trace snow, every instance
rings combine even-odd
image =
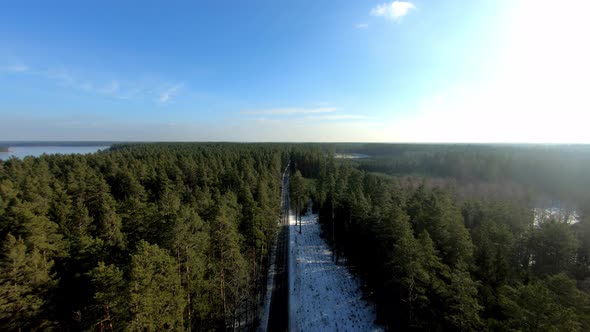
[[[320,226],[317,221],[317,216],[309,211],[302,219],[302,234],[299,234],[299,226],[295,224],[295,216],[291,213],[289,217],[290,224],[289,229],[290,243],[289,272],[290,270],[289,283],[290,294],[289,301],[289,331],[382,331],[380,327],[374,324],[375,314],[372,305],[363,300],[359,282],[344,265],[337,265],[331,260],[332,254],[328,246],[320,236]]]
[[[567,223],[572,224],[576,223],[580,221],[580,216],[576,210],[557,207],[538,207],[534,209],[534,225],[539,225],[540,222],[549,218],[553,218],[559,221]]]

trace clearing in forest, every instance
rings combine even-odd
[[[320,236],[320,226],[317,220],[317,215],[309,212],[302,217],[302,233],[299,235],[299,225],[295,225],[295,216],[290,214],[289,219],[290,223],[289,284],[290,293],[289,302],[289,331],[377,331],[382,329],[374,324],[375,316],[373,305],[362,299],[362,292],[358,281],[343,264],[337,265],[332,261],[332,253],[328,246]]]

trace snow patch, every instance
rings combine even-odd
[[[290,238],[289,269],[290,273],[289,282],[289,331],[382,331],[383,329],[374,323],[376,317],[373,305],[363,300],[359,282],[344,265],[337,265],[331,260],[332,252],[320,235],[320,226],[317,221],[318,216],[309,212],[302,217],[302,234],[299,234],[299,227],[296,223],[294,214],[289,214],[289,234]]]

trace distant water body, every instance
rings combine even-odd
[[[333,156],[337,159],[361,159],[370,158],[370,156],[365,154],[355,153],[337,153]]]
[[[13,156],[17,158],[22,159],[25,157],[30,156],[38,157],[44,154],[87,154],[96,152],[100,150],[105,150],[109,148],[109,146],[9,146],[9,152],[0,152],[0,160],[5,160]]]

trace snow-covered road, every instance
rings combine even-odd
[[[302,218],[302,234],[299,234],[299,226],[295,226],[295,216],[291,213],[289,217],[290,222],[289,285],[290,292],[289,305],[289,331],[377,331],[382,329],[374,325],[375,315],[372,305],[363,300],[358,280],[350,273],[344,265],[337,265],[332,262],[330,249],[320,236],[320,226],[317,221],[317,215],[309,213]]]

